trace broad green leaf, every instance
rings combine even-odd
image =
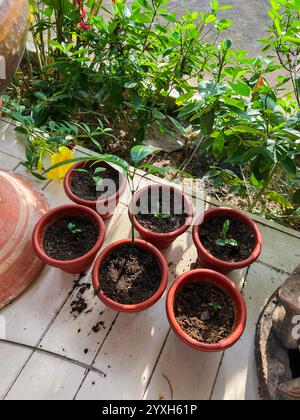
[[[294,176],[296,175],[297,170],[295,162],[289,157],[282,161],[280,162],[283,168],[289,175]]]
[[[200,116],[199,123],[201,130],[202,135],[210,135],[212,131],[214,126],[215,116],[215,110],[213,107],[213,109],[205,113]]]
[[[251,88],[244,82],[240,81],[236,83],[229,83],[233,90],[240,95],[243,96],[249,97],[251,94]]]
[[[213,150],[215,158],[218,160],[221,158],[224,150],[225,142],[225,136],[223,132],[220,132],[217,137],[214,141],[213,146]]]
[[[244,101],[235,99],[233,98],[223,96],[220,100],[229,106],[235,107],[239,109],[244,110],[245,109],[245,105]]]
[[[156,109],[152,109],[152,114],[155,119],[162,120],[166,119],[166,116]]]
[[[293,208],[293,207],[287,198],[285,197],[281,194],[277,192],[273,191],[271,191],[265,196],[269,199],[279,204],[284,210]]]
[[[127,82],[124,84],[124,88],[128,89],[132,89],[136,87],[137,86],[137,82]]]
[[[136,145],[138,146],[134,146],[131,150],[131,158],[133,163],[136,164],[142,161],[148,156],[158,150],[157,148],[150,146],[140,145]]]
[[[298,189],[298,191],[297,189],[293,195],[292,200],[292,201],[295,205],[299,205],[300,207],[300,189]]]

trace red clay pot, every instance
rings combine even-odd
[[[10,303],[22,293],[35,279],[43,268],[43,264],[36,256],[33,250],[31,241],[33,229],[37,222],[48,210],[48,204],[46,198],[30,180],[23,176],[0,169],[0,309]]]
[[[101,283],[99,272],[105,258],[113,251],[119,247],[131,243],[130,239],[124,239],[113,243],[101,252],[94,265],[92,274],[93,286],[99,298],[104,304],[110,308],[120,312],[133,313],[147,309],[156,303],[162,296],[168,284],[169,272],[166,261],[160,251],[151,244],[139,239],[135,240],[135,245],[153,254],[159,263],[161,268],[161,281],[160,286],[156,292],[146,301],[133,305],[129,305],[121,304],[112,300],[105,295],[101,289],[99,292],[99,287]]]
[[[214,352],[223,351],[234,345],[241,337],[245,329],[247,318],[247,312],[245,302],[238,288],[226,277],[224,275],[211,270],[203,269],[197,269],[184,274],[177,279],[169,290],[166,303],[166,309],[169,322],[176,335],[184,342],[188,345],[197,350],[205,352]],[[236,322],[232,334],[227,339],[215,344],[210,344],[202,343],[192,338],[182,330],[176,320],[174,312],[174,303],[177,293],[187,284],[194,281],[198,282],[209,281],[224,291],[234,302],[236,309]]]
[[[136,217],[133,218],[134,227],[139,233],[142,238],[147,241],[151,243],[156,247],[160,249],[165,249],[169,247],[176,239],[189,229],[192,224],[194,213],[192,204],[188,197],[184,194],[178,189],[173,186],[164,185],[160,184],[152,184],[141,189],[134,195],[132,200],[128,208],[128,212],[130,220],[132,221],[132,210],[133,206],[136,207],[136,204],[140,197],[147,193],[151,189],[155,191],[160,189],[173,192],[181,199],[184,198],[184,202],[185,210],[188,216],[187,216],[185,224],[176,230],[172,232],[166,233],[160,233],[154,232],[144,228],[138,221]]]
[[[105,239],[106,229],[102,218],[93,210],[83,206],[73,205],[65,205],[56,208],[48,212],[37,224],[34,230],[32,240],[34,250],[37,256],[45,263],[49,265],[60,269],[68,273],[77,274],[85,272],[93,262]],[[77,259],[69,261],[61,261],[50,258],[44,251],[42,243],[42,238],[45,227],[63,216],[86,216],[95,221],[99,229],[99,237],[97,242],[93,248],[88,253]]]
[[[257,260],[261,253],[263,240],[262,241],[262,236],[257,226],[247,215],[240,211],[229,208],[212,208],[205,212],[195,223],[193,230],[193,240],[198,252],[199,259],[203,266],[220,272],[226,274],[232,271],[232,270],[241,269],[250,265]],[[256,238],[256,244],[254,250],[248,259],[238,262],[229,262],[218,259],[208,252],[201,242],[199,234],[199,230],[201,230],[201,225],[206,221],[212,218],[219,217],[224,217],[222,216],[228,217],[237,218],[244,222],[252,231]]]
[[[114,169],[119,174],[120,178],[120,183],[118,191],[107,198],[103,200],[99,200],[95,201],[82,199],[74,194],[71,189],[72,179],[74,174],[74,170],[82,168],[88,168],[93,165],[94,161],[89,162],[79,162],[72,166],[67,173],[64,179],[64,188],[65,192],[69,199],[79,205],[82,205],[90,208],[98,212],[104,220],[112,217],[115,210],[119,202],[121,196],[125,191],[127,187],[127,181],[126,177],[114,168],[105,162],[100,162],[94,166],[110,168]]]

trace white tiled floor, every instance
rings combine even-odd
[[[259,220],[264,239],[264,250],[259,261],[248,270],[230,275],[232,280],[243,289],[248,309],[248,324],[243,338],[231,349],[222,354],[205,354],[194,351],[180,342],[170,329],[165,313],[165,295],[153,308],[135,315],[119,314],[104,307],[91,291],[87,290],[84,297],[91,311],[75,318],[71,313],[71,303],[78,291],[74,286],[75,277],[47,267],[27,291],[16,301],[0,312],[6,318],[8,344],[0,340],[0,399],[171,399],[241,399],[258,399],[253,345],[256,323],[261,309],[267,299],[299,262],[300,236],[298,232],[278,227],[274,229],[271,223]],[[187,233],[177,240],[165,254],[168,263],[173,263],[170,282],[187,270],[196,259],[196,251],[192,242],[191,234]],[[10,126],[0,123],[0,167],[24,173],[24,168],[18,165],[25,145],[17,141]],[[107,222],[107,232],[106,245],[118,239],[128,237],[130,227],[125,207],[127,200],[125,196],[113,218]],[[69,202],[63,191],[61,182],[43,183],[36,181],[47,197],[52,207]],[[97,334],[91,329],[98,321],[103,321],[103,326]],[[90,271],[80,282],[91,282]],[[33,349],[21,347],[17,344],[31,345]],[[88,370],[89,365],[99,371]]]

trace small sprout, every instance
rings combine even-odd
[[[222,310],[222,306],[216,303],[212,302],[208,305],[214,312],[218,312]]]
[[[223,247],[227,246],[237,247],[238,245],[237,241],[234,239],[228,239],[227,236],[228,233],[230,228],[230,221],[227,219],[224,224],[223,227],[222,234],[223,238],[218,239],[216,242],[217,245]]]
[[[103,179],[99,174],[106,171],[106,168],[102,167],[96,167],[93,171],[92,173],[88,170],[81,168],[76,170],[77,172],[81,172],[86,173],[92,178],[96,186],[97,187],[101,186],[103,182]]]
[[[165,214],[161,212],[161,207],[159,201],[156,202],[157,213],[154,214],[154,218],[155,216],[156,218],[164,220],[169,218],[172,216],[169,214]]]
[[[75,224],[71,223],[68,224],[68,229],[72,234],[76,235],[82,232],[82,230],[77,228],[77,226]]]

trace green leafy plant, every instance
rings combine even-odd
[[[211,310],[212,308],[212,311],[217,313],[218,312],[222,310],[222,306],[216,303],[212,302],[211,301],[208,305]]]
[[[286,85],[290,81],[292,84],[293,90],[298,106],[300,106],[300,83],[299,70],[300,50],[299,27],[299,22],[300,4],[298,0],[272,0],[270,3],[271,7],[269,13],[272,23],[269,27],[269,37],[260,41],[264,45],[263,52],[274,52],[283,69],[287,71],[287,76],[282,78],[282,83]]]
[[[158,201],[156,202],[156,206],[157,212],[153,215],[158,219],[165,220],[170,218],[171,216],[170,214],[162,213],[161,208],[160,202]]]
[[[100,154],[82,158],[76,158],[61,162],[47,169],[44,174],[65,165],[77,162],[93,162],[93,164],[104,162],[109,164],[113,164],[121,169],[126,175],[132,197],[139,188],[141,181],[149,174],[156,174],[168,171],[171,168],[160,168],[154,165],[146,164],[143,162],[146,157],[158,151],[159,150],[151,146],[137,145],[131,149],[130,158],[130,164],[123,159],[111,154]],[[135,237],[135,233],[133,220],[135,213],[134,203],[132,199],[132,210],[131,233],[132,243],[134,243]],[[139,183],[135,184],[135,177],[138,170],[143,170],[147,171],[140,179]]]
[[[91,167],[90,170],[84,169],[85,168],[76,169],[76,173],[77,172],[85,173],[89,175],[93,181],[96,187],[97,187],[101,186],[103,182],[103,178],[100,174],[106,171],[106,168],[100,167],[94,167],[96,168]]]
[[[77,228],[76,224],[70,223],[68,225],[68,229],[72,234],[77,235],[83,232],[82,231],[82,230]]]
[[[223,227],[222,234],[222,238],[221,238],[216,241],[216,245],[223,247],[228,246],[236,247],[238,246],[238,242],[234,239],[229,239],[228,237],[228,233],[230,229],[230,220],[228,219],[224,222]]]

